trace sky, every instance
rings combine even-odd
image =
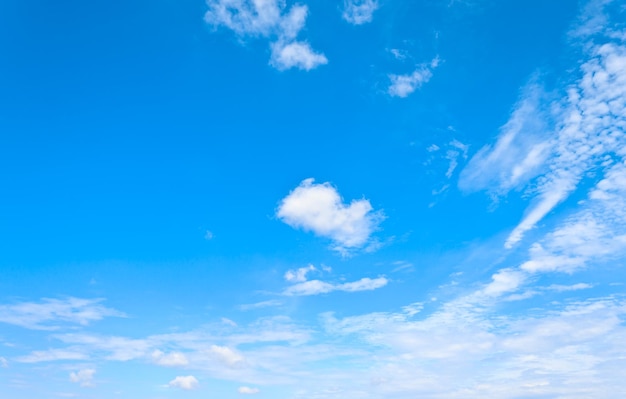
[[[169,399],[244,398],[301,399],[626,398],[626,57],[626,6],[618,0],[336,0],[33,1],[5,0],[0,3],[0,392],[2,398]]]

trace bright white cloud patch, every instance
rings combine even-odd
[[[390,83],[388,90],[389,96],[405,98],[430,80],[433,74],[432,71],[439,65],[439,59],[435,58],[430,64],[423,64],[418,66],[416,70],[409,74],[401,75],[391,74],[389,75]]]
[[[289,287],[284,292],[284,294],[290,296],[307,296],[328,293],[335,291],[353,292],[374,290],[383,287],[388,284],[389,280],[384,277],[379,277],[374,279],[369,278],[365,278],[352,282],[335,284],[317,280],[311,280],[299,283]]]
[[[309,9],[303,5],[294,5],[287,9],[285,0],[208,0],[207,4],[209,8],[205,15],[205,21],[215,27],[223,26],[231,30],[241,37],[249,36],[266,38],[271,41],[271,54],[270,64],[280,70],[296,68],[308,71],[328,62],[327,58],[322,54],[314,51],[307,42],[297,41],[297,36],[304,27]]]
[[[240,394],[256,394],[260,392],[261,391],[257,388],[253,388],[245,386],[243,386],[239,388],[238,391]]]
[[[374,11],[378,9],[379,5],[378,0],[344,0],[342,16],[347,22],[355,25],[359,25],[373,21],[372,20]]]
[[[314,179],[306,179],[286,197],[282,200],[277,211],[277,216],[284,222],[293,227],[311,231],[320,236],[330,238],[334,243],[334,249],[344,253],[347,251],[364,247],[369,243],[372,234],[384,218],[382,211],[374,211],[369,201],[365,199],[354,200],[349,204],[344,204],[342,199],[336,189],[328,183],[314,184]]]
[[[70,381],[79,384],[84,387],[89,387],[93,386],[93,378],[96,370],[92,369],[84,369],[77,372],[70,372]]]
[[[199,386],[199,382],[194,376],[190,375],[191,376],[177,376],[176,378],[169,382],[168,386],[178,388],[185,390],[191,390],[195,389]]]
[[[64,324],[71,324],[86,325],[93,321],[97,321],[107,317],[126,317],[123,313],[101,305],[102,299],[92,299],[68,298],[63,300],[53,299],[44,299],[41,303],[29,302],[25,302],[9,305],[0,305],[0,322],[11,324],[30,329],[41,330],[57,330]]]

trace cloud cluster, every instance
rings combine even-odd
[[[276,213],[278,218],[292,227],[311,231],[320,236],[330,238],[334,243],[334,249],[343,253],[347,253],[351,250],[362,248],[371,242],[371,236],[385,216],[381,211],[375,211],[367,199],[354,200],[349,204],[345,204],[336,189],[328,183],[315,184],[313,178],[305,180],[285,198],[281,202]]]
[[[207,0],[208,10],[205,15],[205,21],[215,27],[222,26],[231,30],[241,37],[262,37],[270,40],[271,57],[270,64],[280,70],[295,68],[306,70],[310,70],[327,63],[327,58],[321,53],[315,52],[307,42],[296,40],[300,32],[304,27],[309,9],[304,5],[294,5],[288,9],[284,0]]]
[[[583,40],[582,47],[586,60],[580,65],[578,78],[563,91],[563,96],[557,106],[547,107],[549,96],[542,98],[541,89],[532,87],[525,91],[523,97],[494,146],[487,146],[477,153],[461,176],[460,187],[469,190],[487,188],[498,194],[503,194],[513,188],[520,187],[534,178],[532,193],[536,195],[535,200],[521,221],[510,234],[505,243],[505,247],[510,248],[519,243],[527,232],[533,228],[551,211],[571,195],[590,172],[595,171],[599,165],[602,173],[610,174],[612,169],[624,161],[626,144],[626,39],[622,30],[617,31],[614,27],[600,32],[595,28],[591,37],[581,36],[581,29],[577,30],[578,38]],[[600,8],[611,2],[591,2]],[[541,108],[550,109],[551,113],[541,112]]]

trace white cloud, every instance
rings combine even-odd
[[[71,382],[79,384],[84,387],[93,387],[93,378],[96,371],[95,369],[83,369],[77,372],[71,372],[69,377]]]
[[[266,300],[268,301],[263,301],[255,303],[249,304],[245,304],[239,305],[239,309],[243,311],[246,311],[258,309],[269,307],[279,306],[283,304],[283,302],[279,300]]]
[[[344,0],[342,16],[348,22],[355,25],[360,25],[366,23],[371,22],[374,11],[378,10],[379,4],[377,0]]]
[[[99,304],[104,299],[83,299],[71,297],[63,300],[53,299],[43,299],[41,303],[29,302],[25,302],[9,305],[0,305],[0,322],[11,324],[30,329],[41,330],[56,330],[62,327],[58,324],[68,323],[71,324],[88,325],[90,322],[100,320],[106,317],[126,317],[123,313]]]
[[[279,41],[271,45],[272,54],[270,64],[279,70],[283,70],[296,68],[308,71],[317,67],[328,63],[327,59],[323,54],[313,51],[308,43],[302,42],[294,42],[286,43]]]
[[[6,358],[2,357],[0,357],[0,367],[5,368],[9,367],[8,366],[8,362]]]
[[[209,353],[218,358],[221,362],[230,367],[237,367],[245,364],[245,358],[239,353],[229,348],[224,346],[212,345],[209,350]]]
[[[86,354],[79,350],[73,349],[52,349],[44,351],[34,351],[27,355],[19,357],[15,360],[22,363],[29,363],[48,362],[64,360],[83,360],[89,358]]]
[[[536,177],[530,192],[535,195],[535,199],[520,222],[511,232],[505,243],[505,248],[512,248],[551,211],[569,197],[591,171],[608,172],[615,161],[622,162],[625,156],[626,140],[626,39],[606,24],[604,32],[595,30],[593,36],[583,38],[581,45],[586,60],[580,65],[578,78],[570,85],[564,89],[561,101],[551,101],[550,95],[542,99],[541,90],[533,87],[524,93],[523,98],[492,149],[489,145],[476,154],[462,175],[459,183],[460,187],[469,190],[487,188],[498,195],[505,193],[512,188],[521,187]],[[550,109],[550,113],[540,112],[541,108]],[[599,7],[607,3],[593,3]],[[548,102],[557,104],[550,107]]]
[[[166,354],[159,350],[155,350],[152,354],[152,360],[157,364],[163,366],[171,367],[180,366],[185,366],[189,364],[187,357],[183,353],[177,352],[173,352]]]
[[[253,388],[245,386],[243,386],[237,389],[240,394],[256,394],[260,392],[261,391],[257,388]]]
[[[293,285],[287,288],[284,292],[285,295],[292,296],[307,296],[328,293],[335,291],[353,292],[374,290],[382,287],[388,284],[389,280],[384,277],[379,277],[374,279],[368,278],[363,278],[353,282],[334,284],[317,280],[310,280]]]
[[[195,389],[199,386],[199,382],[194,376],[190,375],[191,376],[177,376],[176,378],[169,382],[168,386],[178,388],[185,390],[191,390]]]
[[[307,280],[307,273],[318,270],[313,265],[309,265],[305,267],[294,270],[289,270],[285,273],[284,277],[286,281],[291,282],[303,282]]]
[[[250,36],[268,38],[271,42],[270,46],[272,54],[270,64],[280,70],[295,68],[306,70],[310,70],[327,63],[327,59],[323,54],[313,51],[308,43],[296,40],[299,33],[304,28],[309,8],[303,5],[294,5],[287,10],[285,0],[208,0],[207,4],[209,8],[205,15],[205,21],[215,27],[223,26],[231,30],[241,37]]]
[[[390,83],[388,90],[390,96],[405,98],[430,80],[432,77],[432,70],[437,67],[439,63],[439,59],[435,57],[430,64],[425,64],[419,65],[417,69],[410,74],[403,75],[389,74]]]
[[[370,237],[384,218],[382,211],[374,211],[369,201],[365,199],[354,200],[349,204],[344,204],[337,190],[328,183],[314,184],[314,179],[306,179],[286,197],[282,200],[276,214],[284,222],[292,227],[311,231],[320,236],[330,238],[334,243],[334,249],[344,253],[354,249],[361,248],[371,242]]]
[[[548,290],[559,292],[573,291],[593,288],[593,285],[592,285],[585,283],[576,283],[578,284],[568,285],[563,285],[553,284],[545,288]]]
[[[474,191],[482,189],[487,189],[497,195],[501,195],[518,186],[525,183],[541,171],[541,167],[548,156],[551,145],[545,136],[547,114],[541,111],[543,92],[537,84],[531,84],[524,91],[522,100],[518,103],[508,122],[502,128],[495,145],[488,145],[479,150],[470,161],[468,165],[461,173],[459,184],[460,188],[466,191]]]

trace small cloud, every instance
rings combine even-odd
[[[243,386],[239,388],[238,391],[240,394],[256,394],[260,392],[261,391],[257,388],[253,388],[245,386]]]
[[[87,325],[93,321],[97,321],[109,316],[116,317],[125,317],[125,314],[114,309],[108,308],[100,304],[104,299],[84,299],[71,297],[63,300],[53,299],[44,299],[40,302],[25,302],[8,305],[0,305],[0,322],[16,325],[24,328],[38,330],[56,330],[61,327],[57,324],[64,323]]]
[[[335,291],[353,292],[374,290],[382,287],[388,284],[389,280],[384,277],[379,277],[374,279],[368,278],[363,278],[354,282],[334,284],[317,280],[306,281],[287,288],[283,294],[289,296],[307,296],[328,293]]]
[[[432,77],[432,70],[437,67],[439,62],[438,58],[434,58],[430,64],[422,64],[413,72],[411,74],[401,75],[390,74],[389,77],[391,83],[388,89],[388,93],[393,97],[398,97],[405,98],[430,80]]]
[[[243,304],[239,306],[239,310],[246,311],[264,308],[268,307],[279,306],[283,304],[282,301],[278,300],[266,300],[268,301],[264,301],[251,304]]]
[[[285,273],[284,277],[286,281],[291,282],[303,282],[307,280],[306,275],[310,272],[318,270],[312,265],[307,265],[309,266],[301,268],[294,270],[289,270]]]
[[[435,144],[433,144],[431,145],[427,148],[428,153],[429,152],[434,152],[440,150],[440,147]]]
[[[152,354],[152,358],[154,362],[159,365],[168,367],[183,366],[187,365],[189,362],[185,355],[179,352],[173,352],[166,354],[159,350],[155,350]]]
[[[354,25],[361,25],[372,21],[373,13],[379,6],[378,0],[344,0],[344,4],[342,16],[346,21]]]
[[[228,325],[232,327],[237,327],[237,323],[234,321],[230,319],[223,317],[222,316],[221,321],[222,323]]]
[[[77,372],[70,372],[70,382],[77,383],[84,387],[93,387],[93,378],[96,370],[92,369],[84,369]]]
[[[214,238],[214,234],[210,231],[208,229],[205,233],[204,238],[206,240],[212,240]]]
[[[199,384],[198,380],[194,376],[190,375],[191,376],[177,376],[176,378],[169,382],[168,386],[178,388],[185,390],[192,390],[197,388]]]
[[[310,178],[305,180],[286,197],[282,200],[276,213],[277,217],[285,223],[294,228],[301,228],[308,231],[312,231],[319,236],[330,238],[334,243],[333,249],[345,254],[351,250],[362,248],[371,242],[370,237],[384,218],[382,211],[374,211],[369,201],[365,199],[354,200],[349,204],[345,204],[336,189],[328,183],[314,184],[314,179]]]
[[[230,367],[236,367],[241,365],[245,362],[245,358],[240,354],[233,350],[229,348],[224,346],[212,345],[208,352],[215,356],[219,360],[226,365]]]
[[[554,284],[547,287],[546,286],[546,290],[554,291],[559,292],[573,291],[593,288],[593,285],[585,283],[577,283],[579,284],[567,285],[560,285]]]
[[[8,366],[8,362],[6,358],[2,357],[0,357],[0,367],[5,368],[9,367]]]
[[[393,48],[395,49],[390,49],[389,52],[398,60],[403,60],[407,58],[409,56],[408,55],[407,51]]]
[[[308,71],[317,67],[328,63],[328,59],[323,54],[313,51],[308,43],[302,42],[293,42],[289,43],[277,42],[271,45],[272,53],[270,64],[279,70],[284,70],[294,68]]]

